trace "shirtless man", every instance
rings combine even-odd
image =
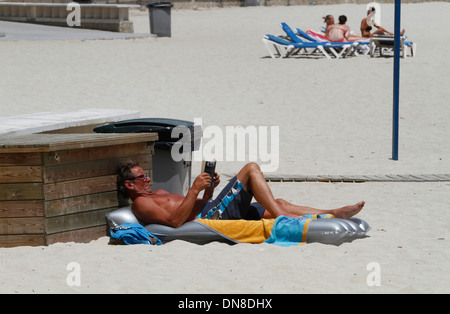
[[[329,38],[329,33],[331,29],[332,29],[335,24],[335,20],[333,15],[325,15],[327,16],[323,17],[324,21],[326,24],[326,28],[325,37]]]
[[[258,165],[254,163],[247,164],[226,186],[216,199],[212,200],[214,189],[220,184],[220,176],[215,172],[213,187],[208,187],[212,179],[207,173],[199,174],[186,196],[175,194],[162,190],[152,191],[149,184],[151,180],[141,167],[133,163],[128,163],[120,167],[117,182],[120,191],[133,200],[132,211],[136,217],[145,222],[161,224],[173,227],[179,227],[186,222],[194,220],[198,217],[210,219],[250,219],[275,218],[282,215],[290,217],[297,217],[307,214],[332,214],[336,217],[347,219],[357,214],[364,207],[365,201],[353,205],[331,210],[320,210],[308,207],[294,205],[282,199],[275,199]],[[204,193],[202,198],[197,198],[203,189]],[[258,203],[250,203],[253,196]]]

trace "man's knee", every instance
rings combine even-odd
[[[262,178],[262,173],[260,168],[258,164],[251,162],[247,164],[246,164],[237,175],[237,177],[244,185],[249,193],[251,190],[251,180],[258,179]]]
[[[249,171],[252,171],[261,172],[261,170],[258,164],[253,162],[249,162],[251,163],[246,164],[245,168]]]

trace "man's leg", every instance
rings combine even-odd
[[[277,217],[281,215],[286,215],[283,208],[280,205],[275,199],[270,188],[267,183],[259,166],[255,163],[247,163],[236,176],[241,183],[243,184],[245,189],[254,196],[255,200],[263,206],[273,217]]]
[[[277,217],[283,215],[290,217],[296,217],[309,214],[323,214],[328,213],[340,218],[344,218],[348,219],[358,213],[363,207],[365,203],[361,202],[354,205],[347,206],[331,210],[321,210],[309,207],[294,205],[282,199],[275,199],[269,186],[268,185],[260,168],[256,163],[248,163],[237,175],[237,177],[244,187],[249,193],[252,193],[257,202],[261,204],[270,214],[273,217]],[[269,217],[265,213],[264,217]]]
[[[304,206],[300,206],[292,204],[282,199],[276,199],[276,201],[280,203],[285,209],[287,211],[294,214],[295,213],[299,215],[318,214],[333,214],[335,217],[340,218],[348,219],[355,215],[364,207],[365,203],[366,202],[362,201],[356,204],[342,207],[340,208],[328,210],[321,210],[309,207]]]

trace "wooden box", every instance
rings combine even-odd
[[[150,173],[152,166],[153,143],[157,138],[157,134],[150,133],[138,134],[103,134],[87,133],[85,134],[35,134],[19,137],[0,139],[0,247],[49,245],[56,242],[89,242],[107,234],[105,214],[119,206],[116,181],[117,167],[121,162],[134,161],[139,162],[143,169]]]

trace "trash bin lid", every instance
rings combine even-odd
[[[125,120],[102,125],[95,127],[93,132],[100,133],[146,133],[144,132],[153,133],[153,132],[158,133],[159,138],[158,142],[175,142],[179,140],[179,138],[172,138],[171,135],[173,128],[180,126],[188,127],[193,132],[194,123],[189,121],[173,119],[159,118],[143,118],[139,119]]]
[[[147,8],[169,8],[173,7],[173,4],[170,2],[154,2],[146,4]]]

